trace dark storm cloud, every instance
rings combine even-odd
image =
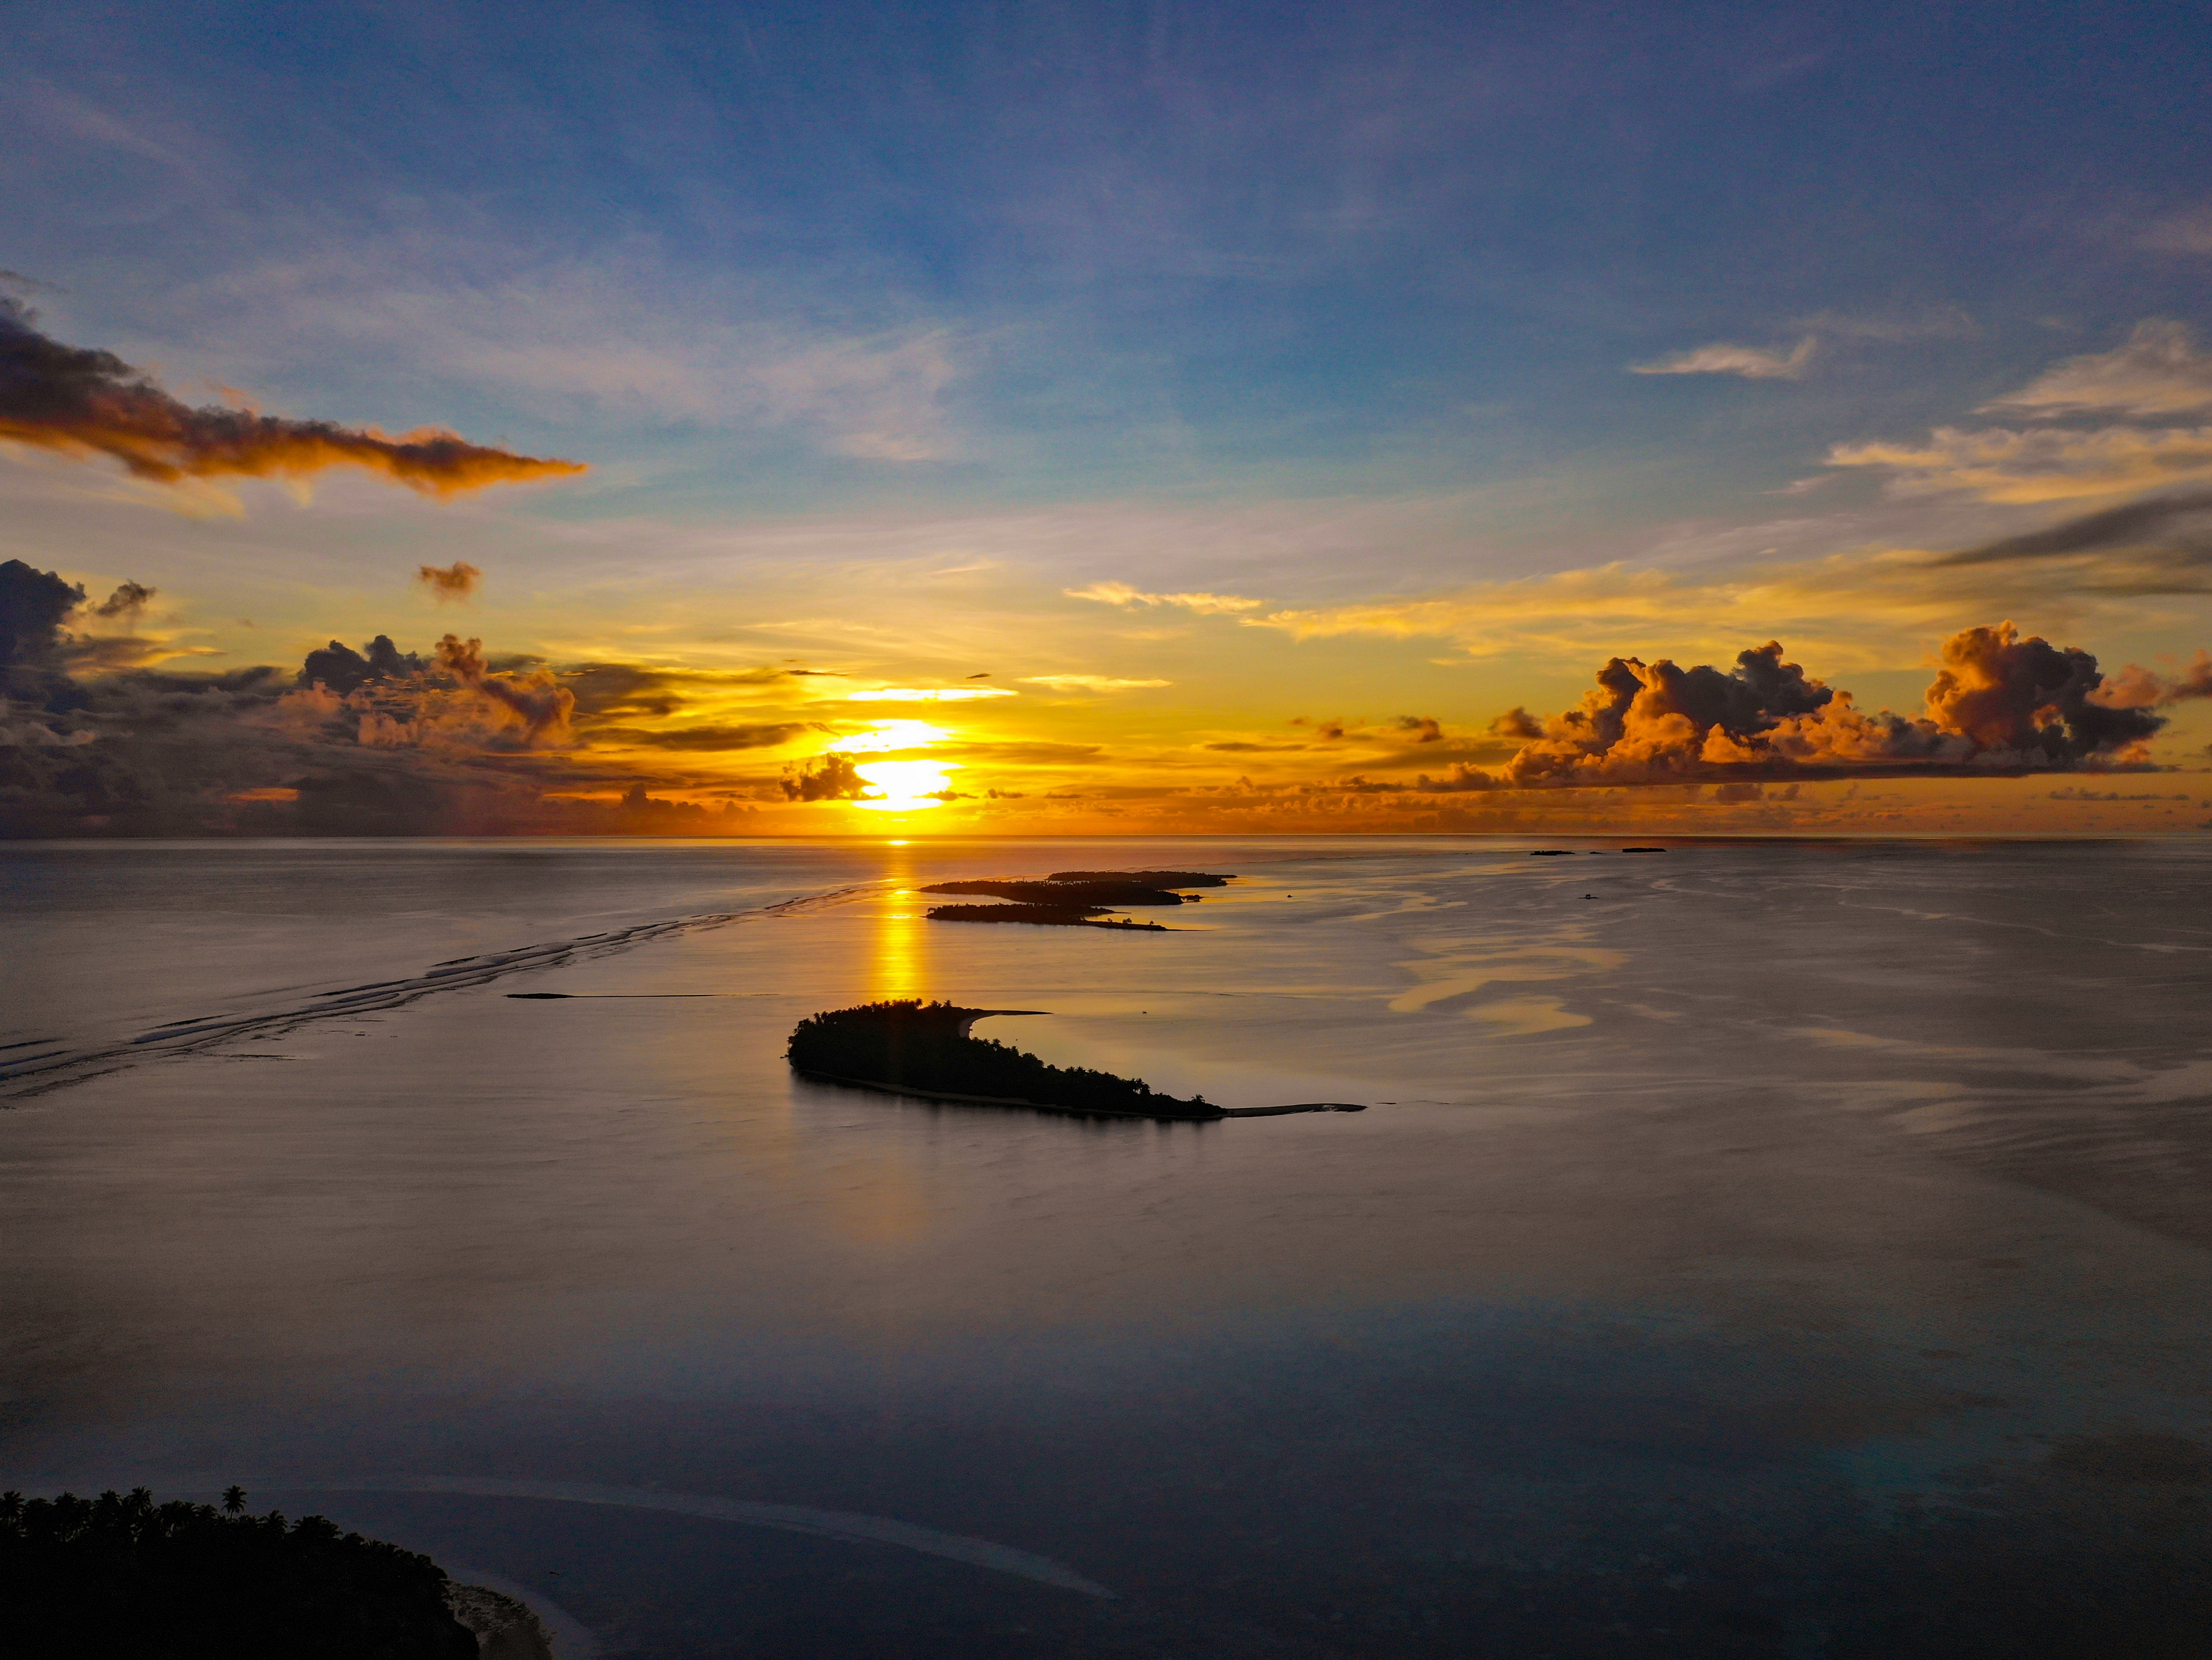
[[[380,634],[356,652],[334,639],[325,648],[309,652],[295,679],[301,687],[320,685],[339,694],[351,693],[372,680],[402,680],[422,673],[427,666],[419,655],[401,653],[389,636]]]
[[[67,582],[56,573],[40,572],[21,561],[11,559],[0,565],[0,667],[46,663],[54,656],[63,621],[86,598],[82,586]]]
[[[222,406],[187,406],[112,352],[64,345],[37,330],[34,313],[17,301],[0,295],[0,437],[67,454],[105,453],[139,477],[166,483],[220,476],[301,476],[337,465],[360,466],[426,494],[442,496],[495,483],[581,473],[583,464],[533,458],[468,443],[453,434],[427,429],[397,438],[326,422],[293,420]]]
[[[776,798],[777,781],[639,765],[589,755],[568,742],[573,695],[540,663],[492,666],[478,642],[448,635],[427,659],[378,635],[358,650],[333,641],[295,670],[261,666],[210,675],[131,665],[152,643],[127,637],[72,635],[66,621],[83,605],[79,587],[13,561],[0,567],[0,620],[8,654],[0,704],[0,836],[268,834],[728,833],[752,810],[734,798]],[[720,806],[657,798],[651,791],[704,795]]]

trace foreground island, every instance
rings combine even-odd
[[[1364,1105],[1344,1103],[1304,1103],[1272,1107],[1224,1109],[1197,1097],[1186,1100],[1154,1092],[1146,1082],[1086,1068],[1054,1067],[1012,1046],[970,1036],[973,1023],[987,1016],[1033,1014],[1042,1011],[979,1009],[912,1000],[877,1003],[811,1016],[793,1030],[787,1053],[791,1066],[804,1076],[927,1099],[1091,1116],[1193,1122],[1320,1111],[1360,1112]]]
[[[480,1588],[455,1586],[429,1558],[342,1530],[324,1518],[245,1515],[240,1488],[226,1495],[226,1511],[188,1502],[158,1503],[143,1488],[88,1499],[65,1493],[51,1500],[0,1494],[0,1600],[7,1631],[0,1648],[27,1657],[131,1657],[151,1660],[231,1660],[235,1657],[313,1655],[317,1660],[477,1660],[482,1638],[503,1639],[492,1651],[520,1657],[550,1654],[534,1620],[517,1604]]]

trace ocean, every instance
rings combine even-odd
[[[2199,1654],[2212,1596],[2212,842],[1719,841],[1346,839],[945,842],[1,843],[0,1483],[33,1493],[135,1486],[325,1514],[532,1598],[569,1657]],[[1231,1106],[1346,1100],[1367,1111],[1164,1125],[930,1104],[796,1079],[781,1056],[790,1027],[817,1010],[908,995],[1045,1013],[986,1022],[977,1034]],[[1154,866],[1235,873],[1154,933],[929,922],[921,885],[945,878]]]

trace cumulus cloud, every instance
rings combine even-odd
[[[92,614],[101,618],[136,617],[155,597],[157,591],[152,587],[127,580],[117,587],[105,600],[90,608]]]
[[[204,674],[131,665],[146,642],[70,634],[71,613],[97,615],[76,582],[9,561],[0,572],[0,836],[117,834],[728,833],[741,827],[747,800],[780,798],[776,778],[686,767],[690,750],[765,748],[777,739],[776,725],[681,727],[659,743],[579,713],[571,684],[588,688],[601,704],[749,695],[754,685],[789,682],[789,671],[667,672],[616,664],[587,665],[571,678],[530,660],[488,661],[480,643],[449,635],[428,655],[403,650],[383,635],[357,648],[333,641],[294,670],[264,666]],[[567,741],[571,716],[629,750],[596,751]],[[708,797],[711,805],[672,798],[671,792]]]
[[[805,802],[862,800],[870,794],[869,781],[860,775],[859,763],[849,755],[832,751],[822,755],[811,763],[801,763],[787,769],[780,787],[789,800]]]
[[[1088,674],[1058,674],[1020,677],[1025,683],[1042,684],[1056,690],[1077,690],[1103,693],[1132,690],[1162,688],[1173,683],[1158,678],[1125,678]]]
[[[465,561],[458,561],[449,567],[422,565],[418,569],[416,581],[440,603],[471,599],[481,588],[483,573],[478,568]]]
[[[478,638],[472,637],[464,642],[451,633],[443,635],[434,649],[437,664],[454,678],[508,711],[523,724],[527,743],[550,745],[568,742],[574,737],[569,724],[574,704],[574,692],[542,671],[524,676],[489,672]]]
[[[64,346],[35,328],[35,314],[20,302],[0,295],[0,438],[71,455],[103,454],[119,461],[134,476],[167,483],[222,476],[301,477],[334,466],[358,466],[433,496],[445,496],[487,485],[580,473],[583,464],[529,457],[467,442],[451,433],[429,429],[394,437],[323,421],[300,421],[220,406],[188,406],[144,374],[108,351]]]
[[[1122,608],[1171,606],[1202,614],[1236,614],[1258,609],[1266,602],[1246,597],[1204,592],[1163,593],[1144,592],[1120,581],[1103,581],[1082,587],[1063,590],[1068,597]]]
[[[46,662],[54,655],[64,619],[86,599],[82,585],[69,583],[55,573],[40,571],[21,561],[11,558],[0,565],[0,668]]]
[[[2096,696],[2095,701],[2115,708],[2140,708],[2169,705],[2186,701],[2212,697],[2212,652],[2201,648],[2179,674],[2166,678],[2142,666],[2130,664],[2110,678]]]
[[[2142,747],[2164,722],[2141,708],[2118,708],[2100,698],[2106,683],[2090,654],[2021,635],[2010,622],[1963,629],[1944,642],[1940,668],[1917,717],[1860,711],[1849,692],[1832,688],[1784,660],[1779,642],[1740,652],[1733,670],[1616,657],[1605,663],[1579,707],[1556,715],[1492,778],[1494,784],[1525,787],[1901,774],[1963,775],[2148,765]],[[1461,787],[1481,787],[1465,774]]]
[[[1787,353],[1731,344],[1715,343],[1650,362],[1629,366],[1632,373],[1648,375],[1731,374],[1749,380],[1800,379],[1808,368],[1815,351],[1815,337],[1807,334]]]
[[[1409,715],[1401,715],[1394,724],[1399,731],[1410,734],[1415,744],[1426,744],[1443,741],[1444,734],[1441,723],[1433,717]]]
[[[1984,411],[2016,410],[2040,415],[2098,411],[2137,417],[2170,416],[2212,408],[2212,355],[2198,350],[2188,325],[2173,320],[2151,319],[2137,324],[2125,344],[2111,352],[2075,356],[2058,362],[2024,388],[1982,405]]]

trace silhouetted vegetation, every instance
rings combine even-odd
[[[10,1653],[65,1660],[249,1660],[311,1655],[318,1660],[474,1660],[477,1640],[447,1609],[445,1574],[428,1558],[349,1532],[313,1515],[289,1524],[282,1515],[246,1516],[242,1490],[225,1493],[225,1510],[179,1501],[156,1505],[147,1490],[27,1500],[13,1492],[0,1496],[0,1645]]]
[[[981,905],[957,903],[933,907],[926,914],[929,920],[1088,927],[1124,930],[1168,931],[1163,924],[1107,919],[1104,906],[1064,906],[1024,903]]]
[[[1006,906],[950,905],[935,907],[927,913],[931,920],[1157,929],[1160,925],[1095,920],[1104,911],[1138,906],[1170,906],[1198,903],[1202,896],[1176,893],[1173,888],[1226,885],[1229,877],[1202,873],[1162,870],[1128,872],[1062,872],[1043,879],[968,879],[936,883],[921,890],[927,893],[986,895],[1012,902]]]
[[[1130,880],[1097,880],[1073,882],[1020,879],[970,879],[933,884],[921,890],[928,893],[987,895],[1030,903],[1097,909],[1137,906],[1171,906],[1196,902],[1199,896],[1188,897]]]
[[[1144,1081],[1089,1069],[1057,1067],[1008,1045],[968,1035],[975,1019],[999,1012],[903,1000],[817,1014],[800,1023],[792,1034],[787,1058],[802,1073],[922,1096],[969,1097],[1074,1112],[1173,1119],[1212,1119],[1223,1111],[1199,1097],[1186,1100],[1154,1093]]]
[[[1169,889],[1225,886],[1233,877],[1228,874],[1160,869],[1122,871],[1073,871],[1054,873],[1045,879],[1054,884],[1103,881],[1130,881],[1154,888]]]

